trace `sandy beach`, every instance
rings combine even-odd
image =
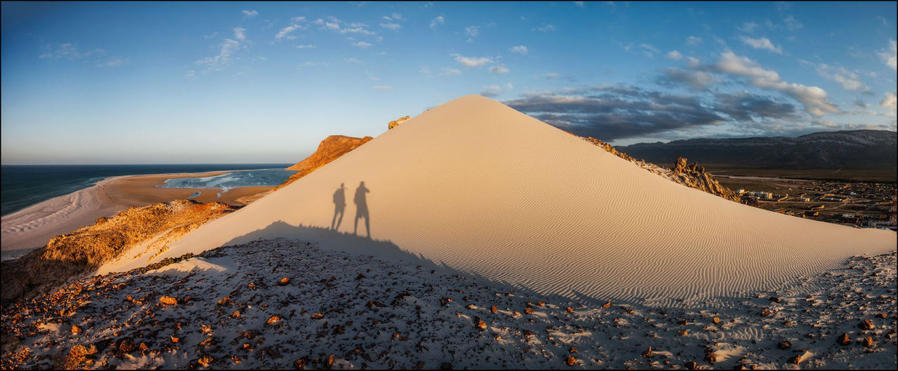
[[[75,192],[50,199],[2,217],[2,255],[4,260],[22,255],[33,249],[45,245],[52,237],[74,231],[84,226],[91,225],[100,217],[109,217],[129,207],[142,206],[154,203],[188,198],[196,192],[201,193],[192,199],[202,202],[218,201],[237,206],[242,206],[274,188],[260,186],[235,188],[226,192],[213,188],[157,188],[167,179],[189,177],[213,176],[227,173],[227,170],[201,173],[180,173],[124,176],[107,178],[90,187]]]

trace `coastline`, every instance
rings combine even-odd
[[[128,208],[181,199],[186,199],[198,191],[198,196],[190,198],[199,202],[208,202],[217,201],[236,206],[242,206],[259,198],[276,187],[270,186],[255,186],[235,188],[224,192],[216,188],[157,188],[167,179],[189,177],[215,176],[231,172],[226,170],[198,173],[178,173],[116,176],[106,178],[89,187],[44,201],[2,217],[2,247],[0,251],[3,260],[13,259],[45,245],[52,238],[58,235],[72,232],[82,227],[91,225],[100,217],[108,217]]]

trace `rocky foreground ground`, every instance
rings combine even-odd
[[[551,299],[434,266],[388,262],[373,257],[349,255],[302,241],[270,240],[216,249],[195,257],[185,256],[133,271],[78,280],[53,293],[2,308],[2,368],[481,368],[766,368],[896,368],[896,254],[851,258],[842,268],[807,278],[788,288],[737,299],[737,305],[723,309],[660,309],[614,302],[585,304]]]

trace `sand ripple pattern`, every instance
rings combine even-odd
[[[852,255],[889,252],[897,245],[894,231],[863,230],[797,218],[742,205],[669,181],[575,137],[487,98],[469,96],[436,107],[385,133],[304,178],[232,214],[209,223],[181,240],[160,258],[207,250],[245,236],[266,237],[292,237],[290,230],[268,228],[275,223],[328,227],[333,215],[332,193],[345,182],[348,205],[340,231],[351,232],[355,213],[351,195],[362,180],[370,191],[367,197],[373,239],[388,240],[407,252],[465,271],[544,294],[598,301],[613,299],[664,307],[729,306],[728,297],[780,287],[803,276],[836,266]]]

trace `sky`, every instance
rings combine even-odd
[[[896,130],[896,3],[664,3],[658,2],[444,3],[436,2],[368,3],[239,3],[3,3],[0,107],[2,164],[245,163],[293,163],[305,158],[327,135],[376,136],[386,131],[389,120],[413,115],[467,94],[482,94],[560,128],[617,145],[705,137],[794,136],[818,131],[864,129]]]

